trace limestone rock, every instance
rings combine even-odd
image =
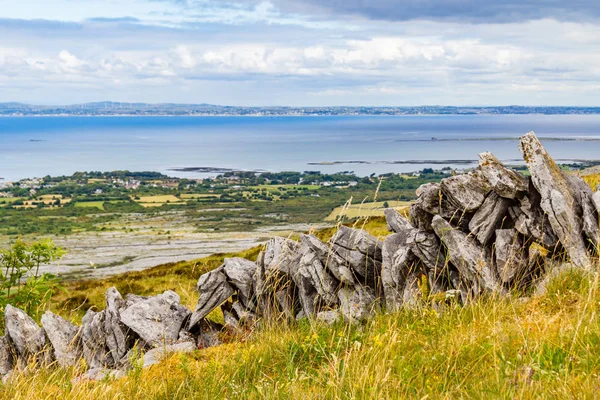
[[[487,195],[491,189],[490,185],[477,169],[468,173],[458,175],[443,179],[441,182],[441,189],[444,195],[448,198],[449,202],[458,208],[466,212],[472,212],[478,209],[483,203]]]
[[[223,271],[227,277],[230,284],[235,288],[242,303],[247,307],[251,309],[255,309],[254,300],[253,280],[257,267],[256,263],[250,261],[242,258],[231,258],[224,260]]]
[[[334,244],[349,250],[358,251],[376,260],[382,260],[382,242],[362,229],[355,229],[344,226],[340,226],[338,230],[331,240]]]
[[[63,318],[46,310],[41,319],[42,325],[50,342],[54,350],[54,355],[56,360],[60,366],[65,367],[75,366],[83,355],[83,349],[81,341],[81,329]]]
[[[410,270],[416,262],[416,258],[407,243],[408,237],[412,230],[407,230],[389,236],[384,240],[383,251],[383,260],[381,272],[381,277],[386,307],[390,310],[399,310],[403,303],[404,291],[406,280]]]
[[[495,292],[501,291],[500,286],[491,262],[489,251],[463,232],[452,227],[449,223],[439,216],[434,217],[432,225],[436,233],[446,248],[449,258],[452,263],[458,270],[461,276],[461,280],[467,280],[472,286],[474,290],[473,294],[477,295],[484,291]]]
[[[46,339],[44,330],[37,325],[37,323],[22,310],[14,307],[9,304],[5,309],[5,331],[16,351],[18,357],[26,361],[33,356],[38,357],[42,352],[46,344]]]
[[[509,283],[515,278],[521,276],[528,265],[527,260],[525,256],[524,245],[523,241],[515,229],[496,230],[495,255],[497,269],[501,280],[505,283]]]
[[[509,199],[517,199],[523,193],[527,192],[527,182],[523,175],[513,170],[507,168],[491,153],[486,152],[479,154],[480,161],[479,162],[480,169],[482,174],[489,183],[492,189],[501,197]]]
[[[143,368],[147,368],[159,362],[173,354],[178,353],[188,353],[192,352],[197,349],[195,344],[191,342],[184,342],[184,343],[162,346],[153,349],[144,354],[143,359]]]
[[[486,245],[492,238],[497,228],[501,226],[503,219],[507,216],[508,208],[510,204],[508,200],[499,196],[499,195],[492,191],[485,200],[481,207],[477,211],[469,223],[469,229],[476,237],[481,244]]]
[[[355,278],[361,283],[376,288],[379,286],[379,279],[381,271],[381,258],[377,260],[358,250],[351,250],[335,244],[332,247],[339,256],[344,260],[346,264],[354,273]]]
[[[384,209],[384,213],[389,231],[397,233],[403,231],[412,227],[409,220],[405,218],[402,214],[396,210],[391,208]]]
[[[4,336],[0,337],[0,377],[7,375],[13,368],[14,360],[14,356],[9,337],[5,334]]]
[[[377,299],[372,289],[358,285],[352,288],[343,288],[339,290],[338,295],[340,302],[340,312],[347,321],[354,323],[362,321],[372,316],[378,307]]]
[[[93,369],[101,369],[114,367],[116,363],[111,354],[106,342],[106,334],[104,327],[105,316],[104,311],[100,312],[96,312],[90,309],[85,315],[82,320],[82,327],[81,331],[84,357],[88,368]]]
[[[600,191],[597,191],[593,194],[592,199],[592,200],[597,212],[600,213]]]
[[[171,291],[167,291],[160,295],[153,296],[145,300],[140,301],[125,309],[121,313],[121,322],[135,332],[147,343],[152,346],[158,346],[166,344],[171,344],[177,341],[184,322],[188,319],[191,314],[190,310],[180,304],[178,295]]]
[[[573,190],[573,193],[580,207],[577,211],[581,219],[584,234],[589,242],[595,247],[598,245],[599,234],[598,221],[598,214],[593,199],[594,193],[590,187],[578,176],[569,175],[567,178]]]
[[[435,277],[441,276],[444,272],[446,268],[446,263],[445,256],[440,241],[433,233],[416,230],[412,230],[407,238],[407,244],[415,255],[425,266],[428,270],[432,272]]]
[[[326,271],[330,272],[335,278],[337,280],[343,284],[348,285],[353,285],[355,282],[353,274],[350,268],[347,267],[345,260],[340,257],[336,252],[326,244],[322,242],[314,235],[303,235],[301,237],[301,243],[311,248],[321,261],[324,266]]]
[[[196,327],[200,321],[234,294],[234,290],[227,281],[227,277],[224,273],[223,268],[219,268],[202,275],[199,279],[197,286],[200,296],[195,310],[191,317],[189,324],[189,329]]]
[[[590,259],[587,253],[582,234],[583,227],[580,218],[576,215],[576,210],[579,205],[572,192],[571,186],[564,174],[546,151],[532,131],[520,138],[520,149],[530,171],[533,184],[541,196],[541,208],[548,216],[551,226],[573,262],[578,266],[586,268],[590,266]]]
[[[106,335],[106,343],[113,359],[117,364],[122,361],[133,344],[133,339],[128,327],[121,322],[120,312],[128,306],[126,302],[116,288],[112,287],[107,290],[105,297],[106,299],[106,308],[104,312],[104,328]]]
[[[275,237],[267,242],[265,249],[259,256],[259,262],[267,272],[274,271],[278,271],[286,275],[290,275],[290,270],[293,265],[293,262],[299,250],[299,243],[291,240],[279,237]]]
[[[298,289],[298,293],[302,307],[306,316],[314,316],[321,306],[334,306],[337,302],[336,289],[338,285],[336,281],[326,272],[324,267],[317,255],[310,247],[303,245],[301,252],[296,263],[297,267],[292,277]]]
[[[524,236],[533,238],[535,241],[549,249],[555,248],[558,243],[558,239],[551,226],[548,217],[542,210],[540,206],[541,199],[540,195],[532,184],[531,184],[527,195],[519,199],[519,205],[511,205],[508,210],[510,216],[514,223],[514,228]]]
[[[418,201],[410,205],[409,211],[410,221],[413,227],[422,231],[432,231],[431,224],[433,218],[433,214],[427,212]]]

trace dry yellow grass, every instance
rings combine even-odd
[[[349,219],[375,217],[383,216],[385,211],[384,204],[386,202],[370,202],[368,203],[354,204],[347,206],[348,205],[335,208],[329,216],[324,220],[329,221],[336,221],[339,217],[343,216]],[[398,201],[387,201],[389,208],[392,208],[402,212],[407,210],[410,205],[410,202]]]

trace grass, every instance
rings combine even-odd
[[[345,206],[336,207],[325,220],[328,221],[336,221],[341,215],[349,219],[374,217],[379,216],[383,216],[385,209],[384,205],[386,202],[381,201],[379,202],[372,202],[356,204]],[[410,206],[410,202],[400,201],[387,201],[389,208],[393,208],[401,211],[405,210]]]
[[[0,197],[0,204],[10,204],[14,203],[14,202],[22,199],[23,198],[15,197]]]
[[[173,195],[158,195],[156,196],[147,196],[141,197],[138,199],[134,199],[135,201],[143,204],[146,203],[177,203],[183,201],[177,197]]]
[[[90,201],[88,202],[77,202],[73,205],[76,207],[83,208],[97,208],[101,210],[104,210],[104,201]]]
[[[191,199],[195,199],[214,198],[220,198],[220,194],[182,194],[178,197],[185,200]]]
[[[378,316],[360,327],[340,323],[332,327],[305,321],[264,325],[248,335],[224,335],[225,345],[197,351],[188,355],[176,355],[146,370],[134,369],[121,380],[71,385],[71,379],[78,371],[48,368],[34,373],[17,374],[0,395],[7,399],[55,398],[72,399],[113,399],[117,398],[180,399],[244,398],[257,399],[354,399],[413,398],[534,399],[597,398],[597,389],[600,382],[600,288],[598,275],[579,271],[566,271],[554,278],[545,295],[521,301],[515,298],[483,299],[464,306],[448,304],[441,313],[426,307]]]

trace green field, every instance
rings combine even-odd
[[[221,196],[218,194],[181,194],[179,197],[184,200],[190,199],[194,199],[213,198],[218,198]]]
[[[0,197],[0,204],[11,204],[19,200],[23,200],[22,198],[16,197]]]
[[[316,190],[320,188],[320,186],[318,185],[296,185],[292,184],[272,185],[268,185],[264,184],[266,185],[251,186],[247,188],[254,189],[280,190],[301,189]]]
[[[93,207],[97,208],[101,210],[104,210],[104,201],[90,201],[88,202],[78,202],[74,203],[75,208],[76,207],[83,208],[93,208]]]

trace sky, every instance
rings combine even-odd
[[[0,0],[0,102],[16,101],[37,104],[72,104],[95,101],[202,103],[241,106],[290,106],[539,105],[600,106],[600,2],[596,0],[185,0]]]

